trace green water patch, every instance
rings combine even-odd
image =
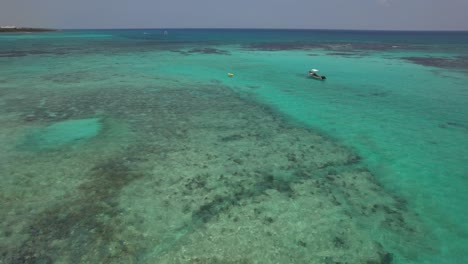
[[[74,144],[78,144],[90,139],[98,135],[102,128],[100,118],[90,118],[86,119],[68,120],[54,123],[46,127],[33,130],[27,134],[20,145],[21,148],[33,150],[43,150],[60,148],[66,145]]]

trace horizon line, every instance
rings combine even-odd
[[[332,31],[378,31],[401,32],[468,32],[468,29],[357,29],[335,28],[256,28],[234,27],[120,27],[108,28],[105,27],[101,28],[54,28],[61,30],[136,30],[143,29],[176,30],[299,30]]]

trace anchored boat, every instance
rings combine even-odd
[[[325,80],[326,78],[326,76],[317,74],[318,70],[316,69],[310,69],[308,73],[309,77],[319,80]]]

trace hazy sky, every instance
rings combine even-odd
[[[0,9],[0,25],[10,25],[61,28],[172,28],[177,27],[192,28],[286,28],[337,29],[385,29],[410,30],[414,29],[431,30],[468,30],[468,0],[324,0],[320,1],[308,0],[142,0],[1,0]]]

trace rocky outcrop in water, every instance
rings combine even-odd
[[[0,27],[0,33],[10,33],[23,32],[27,33],[28,32],[50,32],[59,31],[55,29],[41,28],[22,27]]]

